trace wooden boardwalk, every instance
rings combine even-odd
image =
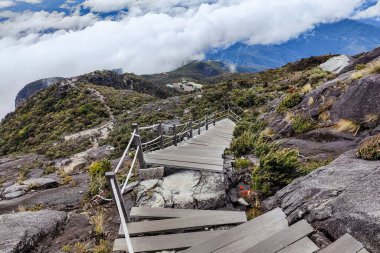
[[[113,252],[129,252],[127,247],[134,252],[157,252],[169,250],[179,251],[185,253],[316,253],[368,253],[361,243],[348,234],[345,235],[324,249],[320,249],[310,240],[310,235],[314,232],[314,228],[303,219],[298,222],[289,226],[285,213],[278,208],[252,220],[247,221],[245,212],[162,208],[133,207],[130,212],[129,217],[136,222],[122,223],[126,226],[120,226],[119,233],[119,238],[114,241]],[[223,119],[199,135],[175,146],[151,152],[144,153],[145,164],[163,166],[169,168],[179,168],[206,171],[223,172],[223,159],[222,155],[231,142],[235,123],[228,119]],[[122,192],[115,190],[119,187],[114,185],[116,199],[122,196]],[[117,181],[114,173],[110,179]],[[128,237],[123,233],[126,229]]]
[[[199,210],[154,208],[132,208],[131,217],[137,218],[161,219],[159,220],[134,222],[129,224],[132,245],[135,252],[154,252],[168,250],[179,250],[183,253],[267,253],[369,253],[361,243],[348,234],[345,235],[327,247],[321,250],[308,238],[315,231],[304,219],[290,226],[289,226],[284,213],[278,208],[250,221],[246,221],[244,212]],[[125,240],[121,238],[115,240],[113,251],[118,252],[128,252]],[[233,225],[242,224],[229,229],[221,226],[226,224]],[[157,235],[157,232],[167,232],[162,235]],[[210,229],[220,227],[216,230]],[[120,236],[124,236],[121,231]]]
[[[155,165],[173,168],[184,168],[188,169],[209,171],[216,172],[222,172],[223,168],[223,160],[222,156],[226,148],[229,147],[232,137],[235,123],[229,119],[224,119],[217,122],[215,126],[210,126],[209,130],[205,131],[200,135],[198,135],[177,146],[174,146],[144,154],[145,162],[149,165]]]

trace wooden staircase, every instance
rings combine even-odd
[[[122,195],[131,175],[132,168],[129,172],[123,186],[119,187],[116,175],[133,142],[135,142],[136,150],[131,167],[139,160],[140,169],[144,169],[148,165],[157,165],[169,168],[175,168],[208,171],[219,173],[223,172],[223,153],[230,144],[233,134],[235,123],[227,117],[219,121],[213,120],[210,126],[208,117],[203,122],[205,131],[201,131],[201,126],[198,122],[198,135],[193,136],[193,122],[189,122],[189,128],[182,132],[190,137],[184,142],[181,135],[178,139],[177,133],[168,137],[173,139],[173,146],[166,147],[161,123],[153,126],[140,128],[136,125],[131,139],[119,163],[114,172],[107,172],[106,176],[113,194],[114,199],[120,215],[121,223],[119,234],[119,238],[114,241],[113,252],[156,252],[168,250],[174,250],[186,253],[312,253],[368,253],[361,243],[348,234],[345,235],[327,247],[321,250],[308,238],[314,231],[313,227],[303,220],[289,226],[286,216],[281,209],[277,208],[261,216],[249,221],[246,220],[245,212],[159,208],[134,207],[128,212]],[[156,128],[159,130],[160,137],[142,144],[139,130]],[[145,146],[159,145],[158,149],[143,152]],[[232,114],[234,120],[238,119],[237,114]],[[187,128],[187,123],[183,124]]]
[[[245,212],[198,210],[154,208],[139,208],[133,207],[130,216],[134,218],[155,219],[151,221],[132,222],[128,224],[134,252],[154,252],[168,250],[180,250],[184,253],[296,253],[368,253],[361,243],[348,234],[345,235],[326,248],[321,250],[307,237],[315,231],[304,219],[289,227],[285,214],[278,208],[250,221],[246,221]],[[115,240],[113,250],[115,252],[128,252],[126,242],[123,237]],[[224,225],[235,226],[229,229]],[[157,234],[166,232],[162,236]],[[121,229],[120,236],[124,234]]]
[[[173,168],[182,168],[196,170],[216,172],[222,172],[223,168],[223,160],[222,156],[226,148],[229,147],[232,137],[235,124],[231,119],[223,119],[215,123],[215,126],[210,126],[210,129],[177,146],[173,146],[144,154],[144,159],[146,164],[155,166],[155,165]]]

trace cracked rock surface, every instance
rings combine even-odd
[[[222,173],[203,172],[195,171],[181,171],[163,178],[162,180],[154,179],[142,181],[139,186],[135,188],[138,206],[159,207],[189,208],[206,209],[213,209],[221,207],[225,204],[226,194],[225,192],[224,177]]]
[[[44,240],[48,240],[58,233],[59,230],[66,220],[66,213],[64,212],[49,210],[41,210],[43,211],[31,212],[24,212],[2,215],[0,217],[0,252],[6,253],[29,252],[40,244]]]
[[[374,252],[380,252],[380,161],[367,161],[356,158],[354,151],[348,151],[330,164],[319,169],[304,177],[298,179],[286,187],[276,193],[274,197],[266,200],[263,204],[264,208],[268,210],[272,209],[278,206],[282,208],[288,216],[289,223],[293,223],[303,218],[310,222],[314,227],[328,235],[333,239],[337,239],[347,233],[349,233],[364,244],[366,247]]]

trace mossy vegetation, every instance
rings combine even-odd
[[[287,109],[293,108],[294,107],[300,103],[302,99],[302,95],[298,92],[294,92],[294,93],[287,94],[281,101],[277,110],[279,113],[287,111]]]
[[[305,115],[297,114],[292,119],[292,126],[296,134],[301,134],[311,130],[315,127],[315,125],[311,118],[309,116]]]
[[[94,97],[90,91],[81,85],[77,86],[63,86],[53,85],[34,96],[20,107],[14,112],[7,115],[0,125],[0,155],[5,155],[17,152],[35,152],[39,154],[45,154],[50,148],[55,146],[65,134],[75,133],[92,127],[98,125],[109,118],[109,114],[100,101]]]
[[[88,193],[90,197],[92,197],[98,194],[102,191],[106,189],[106,182],[105,173],[112,170],[112,166],[109,160],[103,159],[105,160],[97,161],[93,162],[90,167],[89,170],[90,181],[88,189]]]

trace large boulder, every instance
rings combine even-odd
[[[0,252],[5,253],[30,252],[38,246],[42,241],[51,240],[53,236],[57,234],[65,222],[66,220],[66,213],[64,212],[48,210],[41,210],[43,211],[31,212],[24,212],[2,215],[0,217]]]
[[[213,209],[221,207],[225,204],[226,194],[223,174],[219,173],[192,171],[181,171],[163,178],[162,180],[154,179],[142,181],[139,186],[135,188],[138,206],[161,207],[189,208],[208,209]]]
[[[288,216],[288,219],[291,224],[301,219],[305,219],[313,225],[314,227],[328,235],[331,239],[336,239],[348,232],[361,242],[369,249],[373,252],[380,252],[380,179],[380,161],[369,161],[357,159],[354,151],[348,151],[330,164],[319,169],[304,177],[298,179],[286,187],[276,193],[274,197],[266,200],[263,204],[264,209],[269,210],[278,206],[281,207]]]
[[[336,74],[340,74],[343,70],[345,68],[349,65],[350,61],[350,59],[348,56],[344,55],[340,55],[340,56],[333,57],[324,63],[320,65],[320,68],[325,71],[331,72]]]
[[[338,120],[342,118],[347,119],[353,120],[359,122],[363,122],[366,118],[366,116],[371,114],[380,115],[380,75],[373,75],[361,79],[356,82],[352,85],[348,87],[347,91],[342,94],[332,107],[330,111],[332,120]]]

